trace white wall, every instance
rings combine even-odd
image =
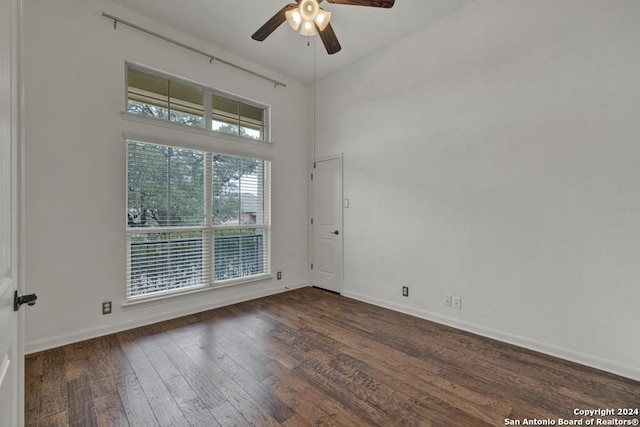
[[[640,78],[640,24],[640,2],[633,0],[532,0],[526,1],[480,0],[454,15],[321,81],[317,87],[317,155],[344,152],[345,197],[350,199],[350,208],[345,210],[345,294],[629,376],[640,380],[640,342],[635,335],[640,328]],[[464,298],[461,312],[442,306],[445,293]],[[401,297],[401,285],[410,285],[410,298]]]
[[[39,293],[38,304],[27,312],[26,351],[34,351],[224,304],[284,290],[286,286],[292,287],[305,285],[307,260],[306,221],[309,92],[308,88],[184,35],[102,0],[29,0],[24,3],[24,58],[26,101],[26,291]],[[273,216],[272,258],[273,271],[283,271],[283,281],[266,281],[123,310],[125,278],[125,157],[124,130],[168,139],[183,138],[215,147],[272,158]],[[124,61],[131,61],[270,105],[273,148],[263,148],[164,129],[124,120],[120,117],[125,105]],[[103,11],[131,21],[287,83],[287,87],[274,89],[273,84],[219,63],[209,64],[208,59],[122,25],[114,32],[112,22],[100,16]],[[104,316],[100,312],[103,299],[114,301],[114,313]]]

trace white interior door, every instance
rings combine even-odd
[[[338,293],[342,292],[343,246],[343,203],[342,180],[342,157],[337,157],[324,160],[315,161],[315,166],[312,170],[311,191],[311,211],[312,215],[311,224],[311,279],[312,285]]]
[[[18,403],[18,375],[20,370],[18,366],[17,331],[17,314],[13,312],[13,292],[16,287],[15,282],[5,271],[0,281],[0,402],[0,426],[14,426],[18,425],[19,404]]]
[[[22,422],[22,392],[19,382],[23,372],[22,361],[23,353],[18,340],[18,314],[14,310],[14,292],[18,289],[17,276],[18,267],[17,257],[18,253],[17,246],[18,231],[17,220],[17,165],[18,129],[17,114],[18,110],[17,95],[17,50],[18,0],[0,0],[0,426],[19,426]]]

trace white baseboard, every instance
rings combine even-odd
[[[414,316],[482,336],[518,346],[541,353],[622,376],[640,382],[640,368],[626,365],[613,361],[561,347],[541,342],[457,319],[391,302],[349,291],[343,291],[343,296]]]
[[[172,319],[213,309],[259,298],[309,286],[308,282],[301,282],[275,288],[271,288],[264,290],[252,288],[250,291],[240,295],[210,303],[191,306],[187,309],[170,311],[162,311],[150,316],[133,320],[116,323],[97,328],[82,330],[69,334],[57,336],[35,341],[25,343],[25,354],[30,354],[94,338],[119,332],[126,330]]]

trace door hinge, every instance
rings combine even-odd
[[[311,262],[311,270],[313,270],[314,266],[313,262],[312,264]]]
[[[312,226],[314,223],[314,221],[312,217],[310,222]]]
[[[313,180],[314,176],[312,172],[311,176],[311,180]]]

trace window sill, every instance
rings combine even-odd
[[[179,289],[162,292],[146,296],[141,296],[128,299],[120,305],[125,309],[129,309],[163,301],[186,298],[192,295],[215,290],[239,286],[272,279],[274,277],[270,274],[262,274],[247,278],[230,279],[223,281],[217,282],[213,285],[203,285],[195,286],[183,289]]]
[[[217,131],[198,127],[185,125],[161,119],[133,114],[122,111],[120,117],[124,120],[156,126],[163,127],[170,129],[212,137],[240,143],[264,147],[265,146],[270,147],[274,145],[273,142],[262,140],[247,138]]]

